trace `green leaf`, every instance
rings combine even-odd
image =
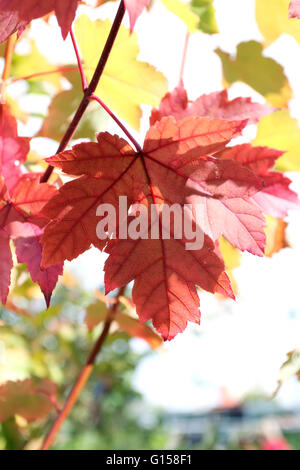
[[[191,4],[191,9],[199,18],[199,22],[197,28],[205,33],[214,34],[219,32],[217,22],[215,16],[215,9],[213,5],[213,0],[192,0],[190,6]]]
[[[261,44],[255,41],[241,42],[237,47],[236,57],[232,58],[229,54],[219,49],[215,51],[222,61],[223,71],[224,78],[227,84],[231,84],[235,82],[240,81],[245,83],[264,96],[273,106],[280,107],[284,107],[292,96],[292,92],[287,78],[284,73],[283,67],[274,60],[263,56],[263,48]]]
[[[192,33],[196,31],[199,20],[196,14],[193,12],[188,4],[183,2],[180,0],[160,0],[168,10],[174,14],[184,22],[189,32]]]
[[[70,83],[72,87],[70,90],[66,90],[59,93],[54,97],[49,107],[48,115],[44,121],[41,129],[37,136],[50,138],[59,141],[65,133],[79,105],[82,98],[81,80],[78,72],[65,72],[63,75]],[[72,139],[88,138],[95,141],[95,133],[101,131],[106,126],[108,118],[107,114],[100,107],[97,103],[91,103],[88,109],[82,119]]]

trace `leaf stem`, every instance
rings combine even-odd
[[[57,151],[57,154],[61,152],[65,149],[77,128],[88,106],[91,97],[95,91],[102,75],[120,27],[125,13],[124,0],[121,0],[117,13],[105,45],[91,81],[85,92],[81,102],[66,132],[61,141]],[[53,172],[53,168],[50,164],[41,178],[40,182],[47,182]]]
[[[186,62],[187,54],[189,43],[190,37],[190,33],[187,31],[185,39],[182,61],[180,71],[179,82],[179,86],[183,81],[183,79]]]
[[[47,71],[34,73],[26,76],[20,77],[11,78],[7,84],[9,85],[16,82],[23,80],[28,80],[42,76],[50,75],[53,74],[66,72],[77,71],[79,67],[73,66],[63,66]]]
[[[11,66],[16,40],[14,35],[13,35],[8,38],[5,51],[5,60],[4,69],[2,75],[2,80],[5,81],[10,77]]]
[[[117,124],[122,130],[124,133],[133,144],[138,152],[142,152],[142,149],[140,145],[131,134],[109,107],[100,99],[101,98],[94,94],[92,95],[91,95],[90,99],[98,102],[101,106]]]
[[[93,370],[96,358],[102,347],[109,333],[110,328],[120,303],[120,297],[124,294],[125,287],[120,288],[116,297],[116,303],[112,305],[107,316],[103,329],[90,354],[86,362],[77,378],[75,383],[62,408],[45,438],[41,448],[41,450],[49,450],[51,447],[58,433],[74,406],[82,390],[86,384]]]
[[[82,85],[82,89],[84,93],[87,88],[88,88],[88,84],[87,81],[83,68],[82,62],[80,56],[79,49],[74,33],[72,28],[71,27],[70,34],[77,61],[78,67],[80,74]]]

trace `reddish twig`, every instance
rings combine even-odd
[[[15,36],[10,36],[7,41],[5,52],[5,60],[4,69],[2,75],[2,80],[5,81],[10,77],[10,73],[13,55],[16,41]]]
[[[111,51],[123,19],[125,12],[124,0],[121,0],[117,13],[108,37],[99,61],[91,81],[85,92],[81,102],[65,134],[60,143],[57,153],[62,152],[66,147],[71,139],[79,124],[87,108],[90,101],[90,97],[94,94],[103,72]],[[47,182],[49,179],[53,171],[53,167],[49,165],[47,169],[41,178],[40,182]]]
[[[42,76],[50,75],[53,74],[66,72],[77,71],[79,67],[73,66],[63,66],[47,71],[34,73],[26,76],[20,77],[11,78],[7,83],[8,85],[23,80],[28,80]]]
[[[122,130],[124,133],[133,144],[138,152],[142,152],[142,149],[138,142],[135,139],[127,129],[121,122],[118,118],[112,111],[97,95],[94,94],[89,98],[98,102],[101,106],[117,124]]]
[[[102,347],[109,333],[110,327],[119,306],[119,299],[123,294],[125,289],[124,287],[120,289],[116,298],[117,302],[111,306],[102,331],[92,350],[86,363],[82,369],[72,389],[63,406],[46,437],[42,445],[41,450],[49,450],[53,443],[62,425],[69,415],[77,400],[82,390],[86,384],[92,372],[96,358]]]
[[[85,91],[88,87],[87,79],[86,79],[81,60],[79,50],[75,36],[72,29],[70,31],[71,38],[73,45],[77,61],[78,67],[80,74],[82,85],[82,89],[84,93]]]
[[[190,34],[188,31],[186,34],[184,48],[182,60],[180,71],[179,82],[179,86],[183,81],[183,79],[186,62],[188,47],[190,38]]]

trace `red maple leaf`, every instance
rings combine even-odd
[[[220,119],[233,120],[239,120],[248,119],[248,123],[256,123],[260,118],[273,112],[275,109],[270,106],[252,102],[251,98],[237,98],[230,101],[228,98],[228,93],[227,89],[209,94],[201,96],[193,102],[189,102],[187,93],[182,84],[172,92],[167,94],[162,100],[159,109],[153,109],[150,119],[151,125],[165,116],[173,116],[179,120],[189,116],[207,117]]]
[[[289,17],[292,18],[300,18],[300,0],[292,0],[290,1],[289,10]]]
[[[19,137],[17,131],[17,121],[11,114],[7,105],[0,105],[0,173],[4,178],[6,187],[11,190],[19,179],[22,173],[21,166],[25,161],[29,150],[29,139],[27,138]]]
[[[1,302],[5,304],[9,290],[10,282],[10,275],[13,264],[10,247],[10,238],[15,239],[17,246],[17,255],[19,262],[26,262],[30,273],[34,281],[38,282],[45,296],[47,304],[49,303],[52,291],[56,283],[54,273],[61,274],[61,266],[52,266],[43,272],[40,270],[41,256],[41,246],[38,245],[42,231],[42,229],[32,224],[44,225],[46,221],[40,214],[40,212],[47,201],[53,197],[56,191],[55,187],[46,183],[40,184],[40,173],[24,174],[19,180],[9,195],[2,177],[0,177],[0,242],[1,246],[0,255],[0,294]]]
[[[251,169],[257,176],[261,177],[263,184],[262,190],[254,195],[252,199],[257,203],[264,213],[279,218],[285,218],[288,214],[288,210],[292,209],[300,210],[300,202],[296,193],[289,188],[291,180],[278,171],[271,170],[276,161],[284,152],[266,147],[253,147],[249,144],[244,144],[227,149],[217,156],[223,159],[234,160]]]
[[[72,23],[74,19],[79,0],[13,0],[0,0],[0,42],[5,41],[9,36],[17,31],[22,32],[27,25],[34,19],[44,16],[54,10],[62,32],[63,38],[65,39],[70,29]]]
[[[176,238],[172,226],[170,230],[171,239],[166,240],[161,236],[164,229],[161,214],[164,206],[171,206],[176,203],[181,207],[191,198],[202,199],[190,203],[199,205],[205,212],[198,217],[197,210],[192,215],[194,224],[216,240],[222,233],[238,248],[262,255],[264,247],[264,218],[260,210],[250,199],[263,185],[253,172],[234,161],[226,162],[211,156],[223,150],[229,141],[240,133],[247,122],[200,118],[187,118],[178,122],[172,117],[164,118],[149,129],[142,152],[135,152],[126,141],[106,133],[98,134],[98,143],[84,143],[48,159],[49,163],[71,175],[83,175],[65,184],[44,208],[42,214],[51,220],[42,237],[43,251],[43,266],[72,259],[87,249],[92,243],[102,249],[108,240],[97,239],[96,229],[99,218],[96,214],[97,207],[102,203],[111,203],[118,211],[119,197],[126,195],[128,199],[128,207],[138,202],[146,207],[154,206],[159,219],[159,235],[157,239],[121,240],[110,241],[105,249],[111,254],[105,266],[105,279],[107,291],[135,280],[133,295],[140,318],[144,320],[152,318],[155,326],[165,339],[170,339],[185,328],[187,321],[199,321],[199,302],[195,284],[211,292],[219,292],[227,296],[233,296],[229,281],[224,271],[224,264],[216,253],[214,243],[205,235],[202,248],[189,251],[185,249],[185,237]]]

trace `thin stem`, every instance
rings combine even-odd
[[[49,450],[53,443],[61,427],[69,415],[75,404],[82,390],[86,384],[93,370],[96,358],[102,347],[109,333],[110,328],[119,306],[121,296],[123,295],[125,289],[124,287],[119,289],[116,299],[116,303],[112,305],[107,316],[103,329],[78,377],[60,412],[55,420],[42,445],[41,450]]]
[[[5,81],[10,77],[11,66],[16,40],[14,35],[8,38],[6,46],[5,55],[5,62],[4,69],[2,75],[2,80]]]
[[[101,106],[117,124],[122,130],[124,133],[133,144],[138,152],[142,152],[142,149],[138,142],[135,139],[127,129],[113,112],[97,95],[94,94],[89,98],[99,103]]]
[[[79,50],[75,36],[73,31],[71,27],[70,32],[70,34],[77,61],[78,67],[80,74],[82,85],[82,89],[84,93],[85,91],[88,87],[87,79],[86,79],[81,60]]]
[[[34,73],[26,76],[20,77],[16,77],[9,80],[8,85],[22,80],[28,80],[42,76],[44,76],[53,74],[66,72],[73,71],[77,71],[79,67],[73,66],[63,66],[47,71]]]
[[[91,96],[95,91],[102,75],[120,27],[125,13],[124,1],[121,0],[117,13],[108,37],[96,69],[89,85],[85,92],[81,102],[65,134],[60,143],[57,154],[61,152],[65,149],[77,128],[89,104]],[[53,171],[53,167],[49,165],[43,176],[41,178],[41,183],[48,181]]]
[[[183,79],[186,62],[187,54],[189,43],[190,37],[190,33],[187,31],[185,39],[184,49],[183,54],[181,66],[180,71],[179,82],[179,86],[183,81]]]

